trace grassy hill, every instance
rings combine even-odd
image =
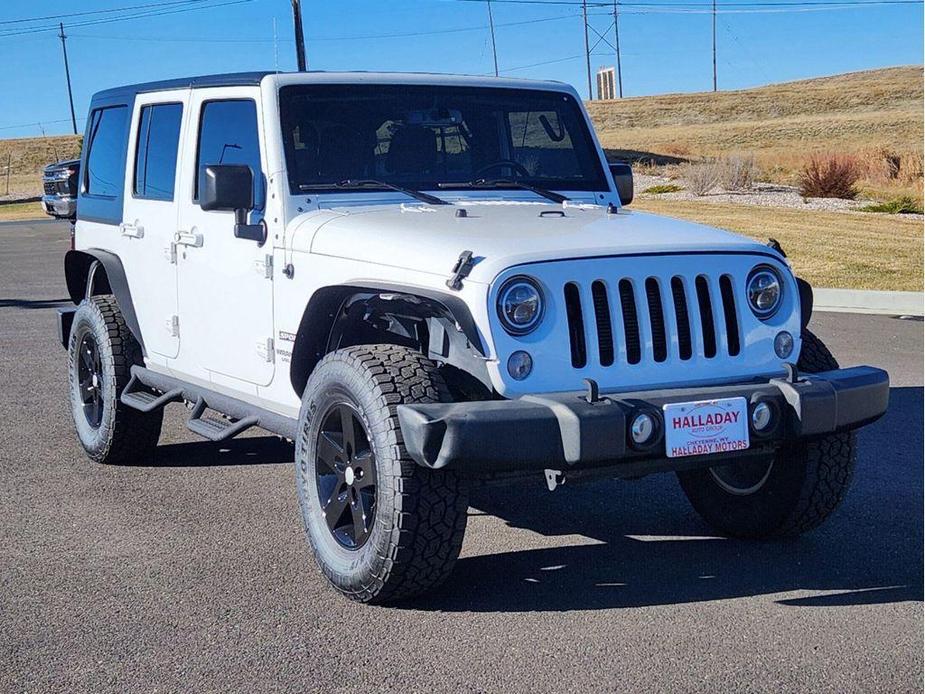
[[[664,162],[740,153],[753,153],[769,179],[789,183],[809,152],[834,152],[857,155],[869,168],[867,182],[872,187],[890,183],[880,180],[886,154],[904,157],[908,175],[894,185],[920,191],[923,132],[923,68],[907,66],[852,73],[734,91],[665,95],[590,102],[587,106],[604,147],[616,154],[629,152],[632,157]]]
[[[0,140],[0,197],[4,197],[6,190],[6,169],[9,161],[11,167],[10,186],[10,197],[15,199],[41,195],[41,173],[44,166],[57,160],[76,158],[79,154],[81,136],[64,136],[42,137]]]

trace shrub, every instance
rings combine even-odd
[[[913,152],[902,155],[900,165],[900,176],[903,181],[907,183],[918,183],[923,177],[923,152]]]
[[[887,202],[869,205],[861,208],[861,211],[892,214],[923,214],[922,206],[913,198],[909,196],[902,196],[894,199]]]
[[[860,177],[859,167],[856,158],[845,155],[831,154],[829,155],[813,155],[805,164],[799,176],[800,194],[804,197],[854,199],[858,193],[855,185]]]
[[[689,190],[696,196],[702,196],[709,192],[716,187],[720,180],[721,176],[721,167],[714,161],[707,161],[709,162],[686,164],[683,168],[682,176],[686,183]]]
[[[678,192],[683,190],[683,187],[673,184],[661,184],[649,187],[642,191],[642,193],[649,194],[665,194]]]
[[[721,161],[721,183],[726,190],[737,191],[743,191],[752,189],[759,173],[754,155],[732,155]]]

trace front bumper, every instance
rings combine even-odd
[[[76,213],[76,198],[56,195],[42,195],[42,202],[43,208],[46,214],[60,218],[72,218]]]
[[[792,441],[853,429],[876,420],[886,412],[889,396],[889,375],[884,371],[867,365],[813,374],[732,385],[645,391],[607,395],[595,402],[589,402],[585,394],[576,392],[526,396],[513,400],[403,405],[397,409],[406,448],[416,463],[433,469],[448,468],[462,472],[487,473],[551,469],[578,469],[626,465],[626,475],[707,465],[730,454],[667,459],[661,436],[644,449],[631,446],[626,427],[636,413],[645,411],[659,418],[663,404],[744,397],[752,408],[759,400],[768,402],[776,414],[772,426],[763,433],[750,431],[751,447],[733,456],[764,454]]]

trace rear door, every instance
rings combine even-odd
[[[229,211],[203,211],[199,205],[200,175],[205,166],[217,164],[244,164],[250,166],[254,174],[256,207],[249,215],[251,224],[262,221],[266,197],[266,158],[261,142],[262,127],[258,88],[225,88],[220,89],[196,89],[191,92],[190,110],[193,115],[190,135],[195,135],[195,147],[189,150],[191,161],[183,166],[185,200],[181,206],[178,236],[179,262],[179,326],[183,341],[182,363],[198,372],[207,371],[210,380],[233,386],[239,381],[262,386],[270,383],[274,371],[272,265],[271,243],[262,246],[252,240],[236,238],[234,234],[234,213]]]
[[[177,270],[174,237],[177,231],[178,211],[177,179],[179,150],[189,97],[189,89],[138,95],[132,116],[126,168],[123,221],[120,225],[119,254],[125,268],[149,358],[157,359],[157,355],[171,359],[176,357],[179,351]]]

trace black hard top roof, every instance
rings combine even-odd
[[[269,71],[258,72],[243,72],[189,77],[135,84],[117,87],[98,92],[93,95],[93,102],[113,101],[133,97],[135,94],[185,88],[199,88],[229,86],[257,86],[265,76],[273,73]]]

